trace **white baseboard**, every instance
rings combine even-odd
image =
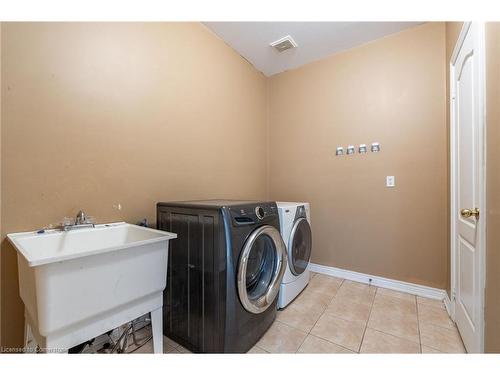
[[[397,291],[413,294],[419,296],[433,299],[444,300],[448,296],[445,290],[391,279],[342,269],[339,268],[310,263],[310,270],[314,272],[363,283]]]
[[[454,319],[452,307],[452,304],[450,299],[448,295],[449,294],[445,292],[444,304],[448,314],[452,319],[453,321]]]

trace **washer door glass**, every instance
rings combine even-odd
[[[312,245],[312,234],[310,226],[308,222],[304,217],[295,222],[291,232],[288,254],[290,269],[294,275],[298,276],[305,271],[310,261]]]
[[[280,285],[284,272],[286,264],[285,246],[277,229],[271,226],[266,225],[255,230],[249,237],[243,248],[240,258],[238,274],[238,289],[240,300],[245,309],[253,313],[259,313],[265,311],[273,302],[279,290]]]
[[[268,235],[260,235],[254,242],[250,250],[246,272],[246,287],[247,293],[250,299],[254,300],[264,295],[267,291],[271,282],[276,264],[277,258],[274,242]]]

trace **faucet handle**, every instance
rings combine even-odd
[[[64,217],[61,222],[62,227],[63,226],[67,226],[74,225],[75,222],[73,218],[68,217]]]
[[[86,222],[84,223],[91,224],[96,224],[96,221],[94,217],[92,216],[86,216]]]

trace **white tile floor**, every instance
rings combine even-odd
[[[464,353],[465,349],[455,325],[449,318],[442,301],[434,300],[318,274],[314,274],[308,286],[295,301],[282,311],[278,312],[277,319],[257,344],[248,353]],[[164,337],[164,353],[190,353],[187,349]],[[151,341],[135,353],[152,353],[152,345]]]

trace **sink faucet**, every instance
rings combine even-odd
[[[87,218],[85,212],[82,210],[81,210],[77,213],[75,221],[75,225],[78,225],[87,224]]]
[[[75,219],[74,224],[68,223],[64,223],[58,228],[64,231],[68,231],[70,230],[84,228],[95,227],[94,223],[91,222],[83,210],[80,210],[77,214]]]

